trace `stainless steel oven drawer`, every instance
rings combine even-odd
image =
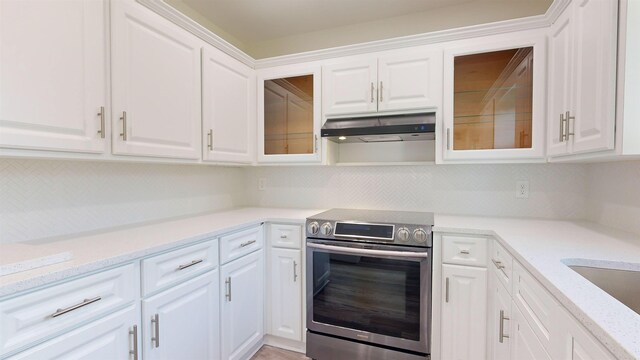
[[[308,331],[307,334],[307,343],[306,356],[315,360],[359,360],[382,359],[405,360],[425,360],[427,356],[411,353],[407,353],[400,351],[346,340],[339,338],[318,334]]]

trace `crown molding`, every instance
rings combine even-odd
[[[252,68],[255,68],[255,59],[203,26],[162,0],[135,0],[139,3],[157,13],[161,16],[190,32],[204,41],[243,63]]]
[[[369,53],[410,47],[491,35],[548,27],[553,24],[572,0],[554,0],[545,14],[541,15],[470,26],[425,33],[338,47],[331,48],[256,60],[247,54],[171,6],[163,0],[135,0],[141,4],[197,36],[218,49],[249,66],[256,69],[329,59],[339,57],[358,55]]]

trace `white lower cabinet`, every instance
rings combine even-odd
[[[222,301],[221,310],[221,323],[222,359],[229,360],[244,359],[261,343],[264,333],[264,266],[263,251],[259,250],[239,258],[226,264],[221,267],[221,281],[220,285]]]
[[[152,297],[143,300],[144,359],[220,359],[219,332],[219,307],[218,268],[190,280]]]
[[[486,357],[486,311],[487,289],[487,272],[486,268],[471,267],[445,264],[442,267],[442,292],[443,296],[442,303],[442,359],[451,360],[474,359]]]
[[[302,341],[302,281],[301,250],[291,249],[272,248],[270,259],[270,315],[271,319],[269,331],[271,335],[277,336],[297,341]]]
[[[490,354],[489,358],[495,360],[506,360],[510,359],[511,338],[512,308],[512,301],[509,293],[500,281],[497,273],[500,270],[491,271],[489,282],[490,286],[489,291],[488,337]]]
[[[510,337],[511,347],[510,359],[517,360],[552,360],[545,350],[540,341],[527,322],[525,318],[515,304],[511,305],[513,309],[511,321],[511,333]]]
[[[123,359],[139,359],[140,351],[136,343],[140,337],[140,330],[137,325],[139,321],[139,313],[137,305],[132,304],[126,308],[106,316],[25,351],[8,358],[12,360],[25,359],[83,359],[100,360]]]
[[[580,325],[573,318],[569,313],[565,312],[559,317],[564,325],[563,330],[560,359],[565,360],[612,360],[616,358],[607,350],[592,336]]]

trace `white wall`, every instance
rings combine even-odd
[[[260,167],[247,170],[247,184],[250,198],[258,206],[325,208],[339,207],[429,211],[448,213],[505,216],[522,216],[548,218],[577,219],[586,217],[586,203],[587,165],[565,165],[537,164],[533,165],[454,165],[355,167]],[[516,180],[530,180],[530,199],[515,199]],[[257,191],[257,178],[267,178],[266,191]]]
[[[13,242],[59,236],[134,223],[192,214],[245,205],[244,183],[244,169],[188,165],[128,164],[117,163],[0,159],[0,242]]]
[[[608,226],[613,227],[640,234],[640,161],[626,161],[622,162],[601,163],[588,165],[587,173],[589,178],[587,189],[588,211],[587,216],[589,220]]]

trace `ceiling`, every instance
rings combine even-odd
[[[534,15],[544,13],[553,0],[164,0],[250,55],[259,58],[350,44],[418,33]]]

